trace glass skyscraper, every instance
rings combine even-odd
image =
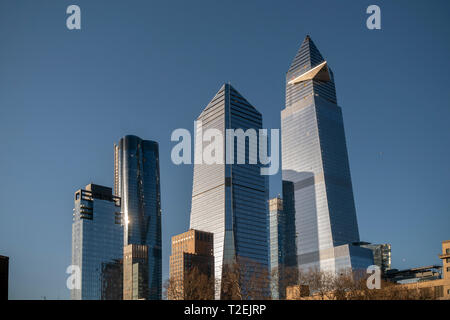
[[[137,136],[127,135],[121,139],[114,149],[115,160],[114,165],[114,193],[122,199],[122,212],[124,216],[124,237],[123,242],[124,246],[133,244],[148,246],[148,276],[142,277],[147,280],[146,299],[156,300],[161,299],[162,283],[161,231],[160,177],[159,162],[159,150],[157,142],[141,139]],[[124,288],[124,292],[129,289]]]
[[[93,300],[122,299],[121,286],[116,285],[122,281],[121,265],[123,246],[123,233],[120,206],[120,198],[113,196],[111,188],[101,186],[89,183],[85,188],[75,192],[72,232],[72,265],[79,267],[81,272],[81,289],[71,289],[71,300]]]
[[[281,114],[282,156],[283,197],[286,219],[286,235],[289,239],[286,245],[286,264],[291,266],[295,265],[304,270],[311,268],[334,272],[344,269],[361,269],[373,264],[372,253],[367,249],[350,244],[359,241],[359,236],[341,107],[337,106],[337,101],[333,73],[312,40],[308,35],[301,45],[286,75],[286,105]]]
[[[248,128],[257,130],[262,128],[262,115],[238,92],[229,84],[224,84],[202,112],[197,120],[195,148],[195,157],[190,228],[202,231],[214,233],[214,261],[216,285],[216,299],[220,298],[222,273],[224,265],[233,262],[236,257],[251,260],[264,268],[268,268],[268,211],[267,204],[268,196],[266,176],[260,174],[261,163],[249,164],[249,144],[245,143],[245,164],[238,164],[236,160],[239,154],[243,157],[242,150],[238,152],[237,143],[233,143],[235,148],[231,151],[234,156],[234,164],[227,163],[217,164],[198,163],[201,152],[210,143],[202,141],[203,133],[210,129],[217,129],[226,138],[226,129],[241,129],[245,132]],[[223,147],[223,156],[229,146],[224,140]]]

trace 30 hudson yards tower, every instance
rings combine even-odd
[[[161,232],[160,178],[159,163],[159,150],[157,142],[144,140],[132,135],[127,135],[121,139],[115,147],[114,176],[114,194],[122,199],[122,212],[124,216],[124,232],[123,299],[161,299],[162,281]]]
[[[304,271],[311,269],[334,272],[345,269],[364,269],[373,263],[371,251],[351,244],[360,241],[350,173],[342,113],[337,103],[333,73],[310,37],[306,36],[286,75],[286,105],[281,114],[282,156],[283,199],[285,214],[287,244],[284,262],[286,266],[295,266]]]
[[[195,158],[190,228],[213,233],[214,237],[214,260],[216,287],[216,299],[224,298],[222,287],[224,267],[235,262],[250,261],[262,268],[268,269],[268,237],[267,178],[259,172],[262,166],[259,161],[249,161],[249,147],[251,143],[258,148],[254,135],[248,133],[253,130],[258,134],[258,129],[262,128],[262,115],[239,93],[229,84],[224,84],[215,96],[198,117],[196,125]],[[210,138],[208,132],[219,132],[223,137],[224,144],[220,144],[220,150],[215,150],[216,155],[222,159],[223,163],[210,164],[203,158],[216,138]],[[235,129],[233,138],[229,142],[225,139],[227,129]],[[227,160],[230,156],[234,159],[233,163]],[[244,144],[239,144],[239,139],[244,139]],[[246,144],[242,149],[237,146]]]

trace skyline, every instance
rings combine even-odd
[[[435,4],[381,4],[383,12],[383,28],[379,31],[364,30],[364,4],[348,6],[348,12],[336,10],[322,11],[321,4],[311,8],[312,16],[319,13],[337,24],[334,32],[343,36],[336,40],[326,28],[303,13],[291,14],[293,3],[282,9],[261,2],[261,12],[245,21],[239,20],[254,9],[251,5],[241,3],[242,13],[234,13],[220,4],[203,4],[202,10],[189,17],[174,11],[174,20],[189,21],[190,38],[158,18],[155,12],[166,12],[170,9],[163,3],[157,8],[139,3],[130,9],[123,4],[109,4],[112,14],[99,18],[103,1],[96,4],[78,1],[86,13],[84,28],[79,34],[69,34],[59,24],[59,7],[44,3],[40,6],[0,3],[0,41],[9,49],[0,53],[0,131],[4,138],[0,163],[2,212],[0,220],[0,254],[10,256],[10,298],[68,298],[65,269],[70,263],[70,232],[74,190],[91,182],[111,187],[113,183],[113,143],[128,133],[160,142],[163,234],[163,280],[167,278],[171,236],[185,231],[188,227],[193,166],[174,166],[170,161],[170,132],[176,128],[192,128],[192,123],[221,84],[230,80],[264,115],[264,128],[280,128],[279,112],[284,105],[284,73],[305,35],[310,34],[332,64],[336,77],[338,97],[344,107],[345,124],[361,241],[392,243],[393,267],[403,268],[433,264],[441,241],[448,238],[445,227],[449,225],[448,204],[445,195],[450,186],[445,164],[449,162],[447,122],[450,116],[447,104],[449,94],[445,87],[449,66],[446,57],[450,45],[443,40],[450,31],[443,10]],[[202,31],[202,22],[194,23],[195,17],[208,16],[217,6],[232,17],[237,26],[220,19],[221,25],[212,27],[223,36],[218,40]],[[410,27],[397,21],[402,13],[405,21],[411,16],[417,16],[424,29],[409,33]],[[270,197],[276,196],[281,190],[279,175],[271,177]],[[175,82],[179,96],[171,94],[169,89],[179,76],[191,80]],[[31,29],[33,17],[49,17]],[[73,150],[81,150],[90,157],[75,157]],[[8,30],[12,27],[23,36],[18,40]],[[347,16],[350,26],[336,23]],[[42,190],[53,192],[51,203]],[[233,56],[234,67],[223,58]],[[388,53],[395,58],[391,60],[381,58]],[[150,20],[143,19],[148,12],[152,13]],[[173,112],[181,112],[181,116],[174,119]],[[326,7],[339,9],[335,3]],[[348,58],[349,53],[354,53],[352,62]],[[411,240],[410,231],[418,237]],[[33,51],[25,50],[31,43]],[[62,253],[55,259],[54,251]],[[104,48],[95,45],[99,40]]]

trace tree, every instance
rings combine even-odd
[[[307,285],[311,293],[312,294],[318,297],[322,300],[332,299],[332,291],[333,287],[334,275],[330,272],[322,271],[317,268],[315,268],[303,273],[299,273],[299,283],[302,285]]]
[[[201,270],[195,266],[189,270],[185,271],[183,276],[183,280],[171,278],[167,280],[164,286],[165,292],[165,296],[170,300],[210,300],[214,299],[214,278]]]
[[[270,276],[268,270],[268,268],[250,259],[241,257],[237,257],[232,263],[225,264],[223,267],[221,283],[221,299],[226,300],[266,300],[271,298],[270,289]]]
[[[287,284],[291,292],[290,299],[309,299],[332,300],[413,300],[434,299],[434,291],[430,288],[413,288],[385,281],[381,281],[381,289],[368,289],[367,282],[368,275],[363,271],[341,270],[337,274],[321,271],[317,269],[312,269],[307,272],[298,272],[297,276],[295,272],[291,272],[291,278]],[[305,298],[299,291],[294,289],[303,289],[306,285],[309,289],[309,296]],[[307,292],[308,290],[301,290]]]
[[[184,300],[214,300],[214,280],[213,276],[207,274],[201,271],[198,267],[195,267],[185,273],[184,280]]]
[[[163,288],[164,286],[164,297],[169,300],[183,300],[183,296],[181,284],[176,280],[172,278],[170,278],[165,281]]]

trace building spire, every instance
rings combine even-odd
[[[298,73],[307,71],[311,69],[324,61],[325,61],[319,50],[318,50],[316,46],[309,35],[306,36],[301,45],[289,68],[288,73]]]

